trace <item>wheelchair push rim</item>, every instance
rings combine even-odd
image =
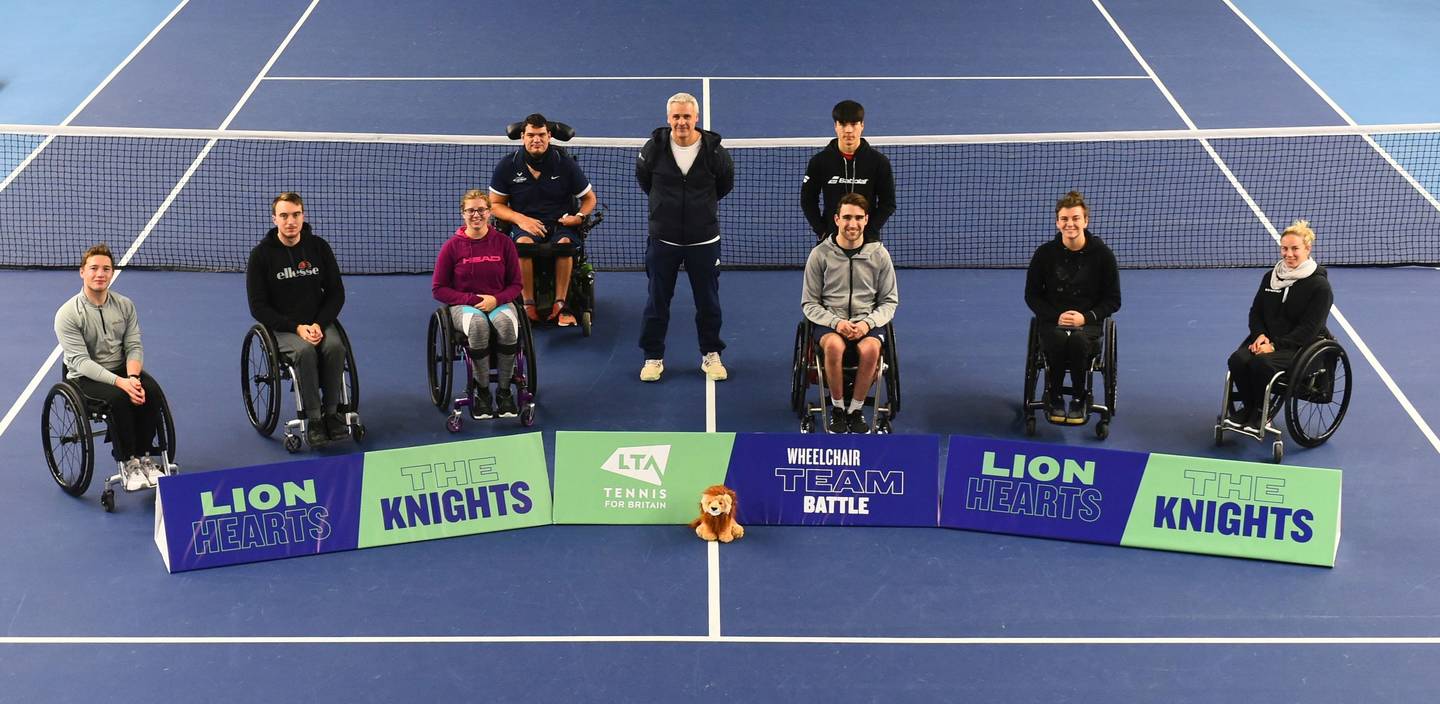
[[[454,355],[454,342],[451,331],[448,310],[442,306],[433,313],[428,324],[426,358],[429,387],[432,404],[443,413],[449,413],[454,379],[453,369]]]
[[[89,419],[85,416],[83,401],[73,386],[67,383],[60,383],[52,387],[44,402],[41,419],[41,431],[45,457],[53,479],[68,495],[79,496],[87,490],[92,480],[94,459],[93,440]]]
[[[272,435],[277,423],[279,414],[279,361],[274,339],[263,326],[256,324],[246,333],[241,352],[241,380],[242,396],[249,421],[258,433],[265,436]]]
[[[1303,447],[1315,447],[1327,441],[1339,427],[1348,409],[1351,389],[1351,367],[1348,357],[1337,342],[1327,341],[1308,350],[1296,363],[1287,383],[1287,397],[1285,402],[1286,424],[1291,436]]]

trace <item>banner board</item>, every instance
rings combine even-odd
[[[527,434],[304,460],[161,478],[157,489],[155,539],[168,570],[172,572],[550,524],[551,516],[550,490],[540,433]]]
[[[735,435],[731,433],[663,432],[561,432],[556,432],[554,522],[558,524],[683,524],[698,516],[700,495],[707,486],[724,483]]]
[[[1336,470],[958,436],[951,436],[940,524],[945,527],[1334,567],[1341,527],[1341,472]]]

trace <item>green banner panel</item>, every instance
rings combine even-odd
[[[698,516],[700,495],[706,487],[724,482],[734,441],[734,433],[639,432],[562,432],[556,432],[554,522],[576,524],[684,524]]]

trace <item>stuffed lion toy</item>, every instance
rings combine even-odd
[[[690,523],[697,536],[707,541],[719,541],[725,544],[744,536],[744,529],[735,519],[735,512],[739,509],[735,492],[724,485],[714,485],[704,491],[700,500],[700,515]]]

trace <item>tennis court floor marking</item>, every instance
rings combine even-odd
[[[676,81],[684,80],[715,81],[843,81],[847,82],[870,81],[1053,81],[1086,80],[1150,80],[1147,75],[1102,75],[930,76],[629,76],[607,75],[600,76],[265,76],[265,81],[390,82],[468,82],[501,81],[524,82],[555,81]]]
[[[670,635],[460,636],[413,636],[402,636],[14,636],[0,637],[0,645],[339,645],[366,644],[497,644],[556,643],[582,644],[665,643],[684,644],[689,643],[863,645],[977,646],[1314,646],[1403,645],[1440,646],[1440,637],[1421,636],[1239,637],[1084,637],[842,637],[820,636],[728,636]]]

